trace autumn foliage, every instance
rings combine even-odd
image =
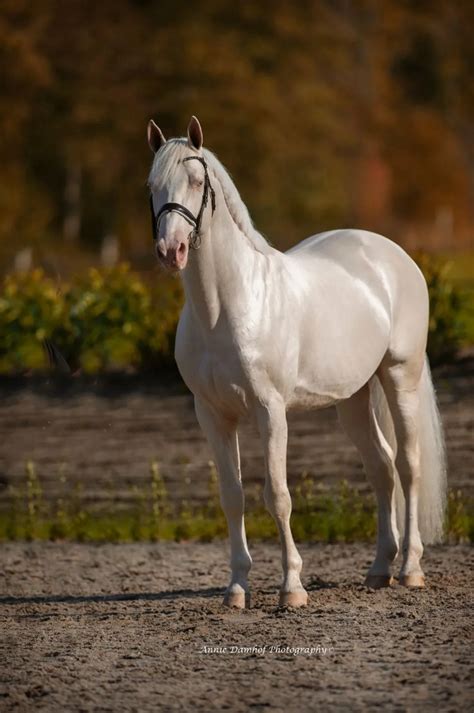
[[[17,250],[32,246],[35,260],[51,272],[69,272],[94,259],[105,236],[117,236],[121,254],[141,269],[151,258],[145,183],[151,157],[145,142],[145,123],[154,116],[167,136],[183,135],[190,114],[198,114],[204,128],[205,140],[231,172],[256,223],[276,247],[285,248],[308,235],[329,228],[353,226],[374,229],[411,248],[452,251],[472,248],[474,85],[472,78],[474,5],[468,1],[347,0],[268,0],[228,4],[217,0],[202,0],[192,5],[174,0],[116,0],[112,3],[87,0],[4,0],[0,14],[0,134],[3,140],[0,167],[0,264],[10,268]]]

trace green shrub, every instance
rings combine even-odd
[[[415,258],[427,281],[430,301],[430,319],[427,351],[432,364],[436,364],[451,360],[467,340],[468,301],[467,296],[463,289],[455,285],[449,278],[450,263],[446,261],[424,253],[419,253]]]
[[[71,288],[67,296],[67,301],[71,327],[71,345],[78,356],[79,365],[85,373],[93,373],[110,369],[122,370],[131,366],[136,367],[140,365],[142,352],[153,343],[153,317],[150,291],[137,276],[130,271],[128,265],[123,264],[117,267],[101,271],[94,268],[90,269],[85,277],[79,279]]]
[[[151,290],[154,313],[154,318],[157,328],[154,332],[154,341],[153,348],[159,353],[166,356],[171,359],[174,359],[174,347],[175,333],[179,318],[184,302],[184,295],[181,281],[172,276],[167,276],[161,273],[153,286]]]
[[[85,277],[79,279],[74,283],[67,296],[67,303],[71,328],[69,352],[74,351],[78,356],[79,365],[84,372],[93,373],[109,370],[121,370],[148,367],[159,357],[169,357],[171,344],[182,304],[180,284],[159,283],[158,287],[151,288],[124,263],[114,268],[99,270],[95,268],[90,269]]]
[[[45,276],[42,270],[36,269],[28,273],[18,273],[9,275],[5,278],[2,292],[0,296],[0,373],[7,373],[30,369],[41,370],[46,368],[47,362],[43,344],[44,339],[61,339],[68,329],[67,311],[63,294],[53,280]]]
[[[124,263],[114,268],[100,270],[93,268],[70,284],[62,284],[61,288],[40,270],[7,276],[0,297],[0,374],[29,370],[42,370],[48,366],[43,343],[46,338],[55,343],[70,365],[88,374],[111,370],[150,368],[159,361],[172,359],[174,335],[182,304],[182,292],[180,282],[160,275],[156,286],[150,287]]]

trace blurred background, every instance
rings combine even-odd
[[[431,303],[429,351],[448,440],[450,486],[453,490],[449,530],[459,540],[469,531],[461,500],[472,487],[472,386],[474,378],[474,56],[474,4],[468,0],[317,0],[240,2],[159,0],[3,0],[0,11],[0,368],[2,396],[0,407],[0,488],[6,488],[6,503],[22,502],[3,523],[7,538],[37,533],[42,491],[53,504],[53,514],[40,532],[96,537],[96,530],[83,530],[84,508],[71,502],[71,481],[83,487],[90,506],[138,503],[129,535],[140,537],[143,503],[153,503],[153,513],[162,512],[162,469],[172,497],[182,503],[180,528],[192,502],[206,500],[209,475],[214,499],[215,473],[193,413],[192,402],[172,371],[174,333],[183,298],[180,281],[159,271],[153,252],[146,182],[152,158],[146,139],[146,123],[153,116],[167,137],[182,136],[193,113],[202,121],[206,146],[215,152],[230,172],[259,230],[282,251],[311,234],[334,228],[357,227],[377,231],[398,242],[418,261],[428,281]],[[308,509],[313,485],[331,487],[345,477],[359,488],[367,488],[358,455],[338,429],[335,410],[291,418],[288,476]],[[249,482],[261,487],[263,463],[258,438],[243,430],[243,470]],[[68,363],[59,370],[78,376],[55,384],[43,378],[49,368],[45,340],[52,342]],[[354,509],[353,495],[346,498],[348,512]],[[336,516],[337,527],[350,521]],[[105,523],[103,537],[112,537]]]
[[[99,3],[87,0],[3,0],[0,22],[1,58],[1,123],[2,151],[0,193],[1,265],[11,269],[19,251],[32,251],[32,261],[65,275],[96,260],[116,240],[118,254],[142,269],[150,269],[150,236],[145,183],[151,160],[145,137],[147,119],[154,117],[167,137],[184,135],[190,115],[196,113],[203,124],[206,143],[228,167],[258,227],[278,247],[284,249],[310,234],[335,227],[356,226],[382,232],[409,248],[456,254],[472,250],[474,217],[474,125],[473,44],[474,8],[472,2],[380,0],[313,0],[224,3],[220,0],[201,0],[191,5],[174,0],[120,0]]]
[[[450,279],[470,289],[473,277],[474,191],[474,52],[472,38],[474,7],[470,1],[315,0],[224,3],[219,0],[202,0],[191,5],[174,0],[119,0],[99,3],[87,0],[4,0],[0,14],[0,133],[2,144],[0,168],[0,271],[13,274],[0,302],[0,325],[13,336],[0,346],[0,372],[43,365],[42,339],[54,337],[71,359],[97,325],[93,315],[104,318],[97,341],[104,342],[106,328],[120,330],[112,339],[116,356],[89,349],[74,365],[87,371],[145,365],[144,348],[155,355],[168,350],[182,299],[178,282],[164,277],[157,269],[150,233],[146,181],[152,158],[145,139],[147,121],[153,116],[167,137],[184,135],[191,114],[199,115],[207,143],[230,171],[257,226],[277,248],[285,249],[311,234],[338,227],[358,227],[381,232],[416,255],[420,250],[450,259]],[[143,318],[146,305],[130,293],[129,274],[116,275],[116,292],[108,294],[109,279],[86,271],[92,266],[112,270],[125,260],[138,272],[153,309]],[[71,284],[78,275],[90,304],[80,304],[78,285],[71,301]],[[149,324],[133,335],[137,321],[153,322],[151,329],[161,331],[157,345],[150,336]],[[124,291],[129,295],[120,313],[107,321]]]

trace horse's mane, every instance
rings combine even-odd
[[[203,155],[210,171],[218,181],[221,187],[228,210],[234,222],[239,229],[259,252],[266,253],[271,252],[271,247],[265,239],[254,227],[247,209],[240,196],[238,191],[229,174],[217,157],[207,149],[203,149]],[[166,183],[178,160],[179,160],[193,153],[186,138],[168,140],[157,153],[154,160],[148,181],[149,185],[158,187]]]

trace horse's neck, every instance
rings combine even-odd
[[[202,235],[200,248],[190,255],[188,265],[183,274],[183,280],[187,300],[191,305],[196,316],[204,329],[213,330],[223,312],[228,316],[249,297],[252,285],[248,278],[249,275],[255,275],[256,266],[263,256],[255,250],[251,242],[239,229],[228,212],[223,196],[219,196],[218,205],[209,230]]]

